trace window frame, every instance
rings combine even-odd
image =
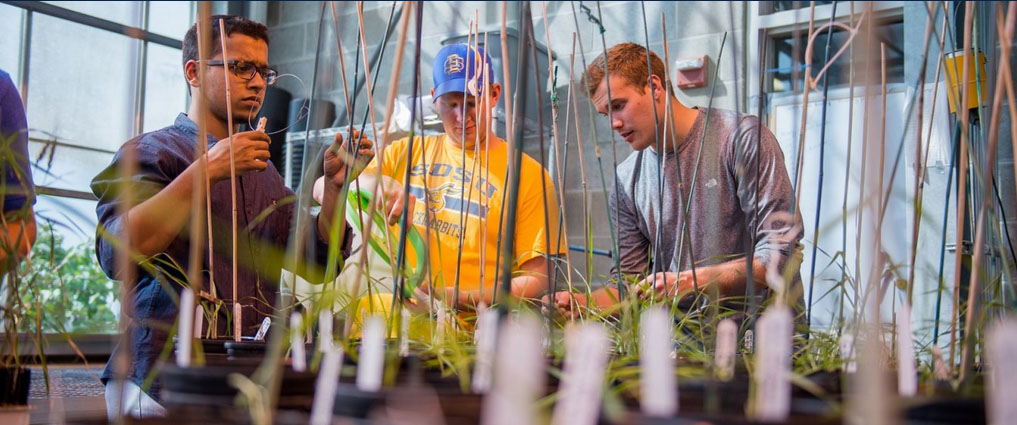
[[[182,40],[169,37],[149,31],[150,23],[150,1],[136,1],[139,26],[126,25],[46,3],[26,1],[0,1],[21,10],[21,22],[17,64],[18,74],[16,83],[27,110],[29,99],[33,24],[36,14],[50,17],[121,35],[130,40],[137,40],[131,74],[133,78],[125,81],[130,98],[130,109],[134,115],[127,123],[130,137],[136,137],[145,129],[144,114],[146,95],[145,91],[149,59],[148,50],[151,43],[182,51]],[[107,334],[71,334],[76,342],[85,341],[85,349],[81,353],[91,359],[108,356],[114,345],[118,331],[115,327]],[[94,194],[88,191],[35,185],[37,195],[60,199],[97,200]],[[63,333],[43,333],[49,347],[45,350],[47,354],[53,354],[63,359],[75,359],[78,352],[70,348]],[[29,136],[29,143],[45,144],[72,149],[96,152],[112,156],[116,153],[104,147],[97,147],[70,140],[43,139]],[[25,344],[20,355],[27,359],[39,354],[33,344]],[[189,1],[189,24],[193,22],[197,2]]]
[[[182,40],[155,33],[148,30],[150,22],[149,15],[151,1],[139,1],[139,15],[141,27],[126,25],[46,3],[30,1],[0,1],[5,4],[22,9],[21,29],[18,64],[19,74],[17,84],[26,109],[28,105],[32,32],[33,22],[36,13],[125,36],[131,39],[140,41],[134,66],[133,94],[131,99],[134,118],[130,123],[129,134],[134,137],[140,134],[144,127],[145,86],[147,73],[149,42],[176,49],[182,49]],[[89,192],[36,185],[36,190],[40,195],[95,200],[95,196]],[[29,143],[47,143],[74,149],[81,149],[111,154],[116,153],[108,150],[79,144],[30,137]],[[190,1],[191,11],[190,15],[194,15],[195,3]]]
[[[766,48],[766,69],[774,66],[774,39],[793,35],[797,31],[807,34],[809,22],[810,9],[807,2],[801,2],[806,6],[798,9],[769,13],[772,9],[772,2],[748,2],[748,31],[746,55],[747,63],[759,63],[760,53],[760,38],[762,31],[766,30],[765,50]],[[897,19],[903,20],[906,1],[878,1],[872,3],[875,19],[881,21]],[[758,67],[747,67],[747,91],[750,107],[754,112],[759,100],[759,85],[760,73]],[[829,22],[833,4],[815,6],[814,25],[817,28]],[[763,90],[772,98],[788,96],[801,98],[802,94],[793,92],[772,93],[772,81],[765,81]],[[835,16],[835,20],[847,20],[851,14],[850,8],[839,4]],[[856,8],[856,14],[861,12]]]

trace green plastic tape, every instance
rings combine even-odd
[[[420,234],[414,226],[410,225],[407,234],[407,240],[416,253],[416,263],[411,270],[404,271],[405,281],[402,294],[407,297],[412,297],[415,290],[423,280],[427,257],[424,246],[424,242]],[[355,190],[351,188],[348,193],[348,203],[347,214],[349,218],[360,231],[362,235],[367,235],[365,224],[360,222],[360,211],[368,211],[372,198],[372,194],[365,190]],[[391,257],[386,249],[387,243],[383,237],[372,232],[366,239],[376,254],[387,263],[392,264]],[[375,228],[386,230],[388,226],[381,212],[376,210],[372,218]],[[390,237],[392,246],[397,246],[397,242],[394,237]]]

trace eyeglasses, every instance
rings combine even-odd
[[[205,63],[210,66],[224,66],[228,65],[231,72],[247,81],[253,79],[256,74],[260,74],[264,80],[266,85],[270,85],[274,84],[278,76],[277,71],[269,67],[260,67],[250,62],[239,60],[231,60],[224,62],[221,60],[210,60]]]

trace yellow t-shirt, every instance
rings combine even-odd
[[[482,271],[486,289],[495,283],[499,236],[507,225],[502,220],[507,199],[508,181],[505,174],[509,164],[508,145],[503,139],[497,139],[498,146],[488,152],[471,148],[461,149],[450,143],[443,135],[415,137],[410,172],[410,191],[416,198],[412,220],[415,227],[425,239],[430,260],[430,278],[436,287],[454,285],[458,266],[461,291],[479,290]],[[551,178],[539,163],[524,153],[522,160],[514,239],[513,271],[528,260],[545,254],[554,255],[565,253],[566,236],[558,237],[559,225],[558,201]],[[391,143],[361,174],[376,173],[380,158],[382,173],[404,184],[409,137]],[[462,259],[457,253],[462,238]],[[548,241],[556,249],[547,249]]]

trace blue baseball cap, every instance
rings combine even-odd
[[[433,63],[434,100],[449,92],[456,92],[467,93],[478,97],[482,93],[484,82],[483,65],[487,66],[488,71],[487,82],[491,84],[494,80],[490,58],[480,46],[475,48],[463,43],[457,43],[442,47],[435,56]]]

